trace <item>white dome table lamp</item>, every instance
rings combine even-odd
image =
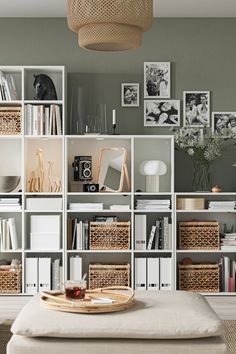
[[[147,160],[145,161],[144,161],[140,164],[139,169],[140,174],[146,176],[146,192],[159,192],[159,177],[165,175],[167,171],[167,167],[165,163],[163,161],[157,160]]]

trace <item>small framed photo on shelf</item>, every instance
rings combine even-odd
[[[191,127],[205,127],[203,126],[210,127],[210,91],[185,91],[183,94],[183,108],[184,126]]]
[[[229,129],[233,132],[232,133],[236,135],[236,112],[213,112],[212,115],[212,132],[217,134],[218,133],[222,132],[222,129]]]
[[[139,83],[122,83],[121,88],[121,103],[122,107],[139,107],[140,104],[139,99],[140,95],[139,90]]]
[[[144,100],[144,126],[148,127],[152,127],[156,126],[160,127],[171,126],[180,126],[180,100]]]
[[[144,98],[170,98],[171,84],[170,79],[171,81],[171,67],[170,62],[144,62]]]

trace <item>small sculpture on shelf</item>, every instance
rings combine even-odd
[[[36,192],[44,192],[45,190],[45,170],[44,166],[43,149],[39,148],[38,148],[36,152],[36,156],[38,160],[37,166],[35,169],[30,172],[28,182],[28,191],[33,193]],[[48,192],[61,192],[62,190],[62,186],[60,178],[58,176],[54,176],[53,171],[53,163],[52,161],[48,161]]]
[[[39,75],[34,75],[34,81],[33,85],[35,89],[35,95],[34,99],[37,100],[57,100],[57,95],[56,91],[55,86],[52,80],[48,75],[44,74],[37,74]]]
[[[36,152],[36,155],[38,159],[38,164],[36,168],[32,171],[31,171],[28,183],[29,185],[29,192],[42,192],[45,190],[43,189],[44,183],[44,169],[43,154],[43,150],[40,148],[38,148]]]
[[[139,169],[140,174],[145,176],[146,182],[146,192],[158,192],[160,191],[159,182],[159,177],[165,175],[167,172],[167,168],[166,164],[162,161],[156,160],[145,160],[140,164]]]

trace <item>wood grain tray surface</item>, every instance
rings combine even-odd
[[[62,292],[45,292],[41,293],[41,297],[40,302],[42,307],[49,309],[58,311],[78,313],[85,313],[89,314],[104,313],[122,311],[127,309],[134,305],[135,301],[134,296],[134,292],[131,288],[127,287],[107,287],[107,288],[88,290],[86,291],[86,295],[84,300],[71,300],[66,298]],[[93,299],[97,299],[100,298],[108,298],[114,300],[114,303],[104,304],[93,304],[91,300]]]

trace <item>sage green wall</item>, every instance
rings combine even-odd
[[[96,103],[107,102],[109,115],[112,108],[117,108],[118,124],[118,132],[125,134],[169,134],[168,128],[143,128],[143,93],[141,89],[141,108],[120,108],[120,84],[127,81],[142,82],[144,61],[172,61],[172,98],[182,99],[183,90],[210,90],[212,111],[236,111],[236,18],[218,19],[198,19],[168,18],[156,19],[151,30],[143,36],[143,43],[141,48],[135,51],[120,53],[92,53],[80,49],[77,44],[77,36],[67,28],[66,19],[58,18],[32,19],[0,18],[0,65],[65,65],[68,72],[68,91],[70,95],[72,85],[81,85],[86,97],[86,103],[89,110],[93,110]],[[225,186],[225,172],[230,180],[224,188],[236,190],[236,169],[231,167],[233,160],[236,159],[235,150],[231,150],[216,163],[214,169],[214,181]],[[178,172],[176,177],[178,189],[190,190],[191,186],[189,175],[191,164],[182,154],[177,154],[176,161]]]

